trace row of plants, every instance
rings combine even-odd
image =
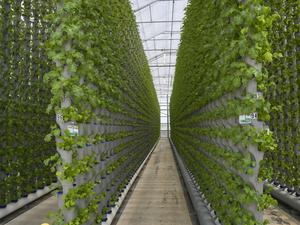
[[[280,54],[279,58],[274,59],[272,63],[267,66],[269,76],[268,77],[269,87],[265,94],[272,106],[271,119],[269,124],[271,129],[274,133],[278,144],[278,151],[266,155],[269,165],[274,171],[272,180],[276,185],[280,185],[290,191],[300,195],[300,135],[299,122],[300,110],[299,106],[300,94],[299,62],[300,58],[299,47],[299,31],[300,33],[299,25],[300,5],[299,1],[293,0],[289,1],[284,0],[280,1],[266,1],[274,14],[275,12],[278,16],[270,32],[270,41],[273,49]]]
[[[20,198],[25,197],[29,194],[45,187],[56,181],[55,174],[50,172],[50,168],[42,163],[43,161],[55,153],[55,141],[47,143],[43,141],[45,135],[50,132],[50,126],[55,120],[54,114],[47,114],[46,111],[47,106],[50,102],[50,90],[43,82],[43,75],[50,70],[51,63],[47,58],[45,50],[42,47],[49,34],[49,24],[44,16],[53,10],[52,1],[30,0],[3,0],[0,4],[0,121],[1,126],[0,133],[0,208],[4,207],[11,202],[17,202]]]
[[[275,202],[267,192],[263,192],[263,180],[273,178],[273,172],[269,166],[268,160],[264,159],[264,155],[276,154],[277,146],[272,133],[265,124],[270,119],[271,105],[262,93],[268,90],[269,86],[267,80],[268,74],[266,68],[275,58],[279,58],[281,54],[273,52],[269,40],[269,31],[273,23],[278,17],[263,0],[241,1],[201,1],[191,0],[187,8],[180,47],[178,53],[173,91],[170,104],[171,116],[171,137],[186,166],[192,173],[219,221],[224,225],[239,224],[243,225],[266,224],[262,216],[262,211],[267,207]]]
[[[47,160],[46,164],[57,170],[56,174],[62,186],[62,192],[61,199],[63,203],[57,215],[55,224],[66,224],[71,225],[100,223],[105,220],[117,201],[122,191],[155,143],[159,135],[159,106],[149,69],[132,10],[129,1],[113,0],[97,0],[83,1],[65,0],[56,2],[56,11],[48,15],[53,25],[53,31],[46,45],[49,58],[53,60],[54,66],[51,71],[44,76],[44,81],[51,86],[52,97],[47,112],[56,113],[56,120],[57,124],[52,126],[52,131],[45,139],[50,140],[56,139],[57,154]]]

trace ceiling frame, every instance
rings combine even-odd
[[[156,3],[161,2],[170,2],[179,1],[183,1],[181,0],[155,0],[143,6],[133,10],[134,12],[135,13],[136,13],[146,8],[151,6]]]
[[[160,116],[168,117],[169,111],[164,109],[168,106],[172,90],[172,84],[174,80],[175,68],[179,44],[180,42],[181,27],[183,23],[184,8],[186,7],[189,0],[130,0],[134,6],[134,10],[137,20],[137,24],[140,31],[142,41],[145,53],[147,57],[149,65],[152,75],[152,79],[155,86],[156,92],[159,100],[159,104],[163,106],[163,114]],[[165,60],[161,59],[165,56]]]
[[[178,20],[170,21],[166,21],[160,20],[162,21],[155,21],[152,20],[148,21],[140,21],[136,23],[141,24],[147,24],[162,23],[181,23],[184,21]]]

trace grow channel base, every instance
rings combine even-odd
[[[296,211],[300,214],[300,197],[292,194],[284,189],[285,188],[276,187],[275,185],[267,183],[264,184],[266,188],[271,188],[271,195],[277,200],[282,202]]]
[[[1,208],[0,211],[0,219],[2,219],[7,216],[13,213],[19,209],[35,201],[51,192],[55,189],[56,189],[57,183],[54,183],[53,185],[47,186],[42,189],[39,189],[34,193],[29,194],[27,197],[20,198],[17,202],[14,203],[14,202],[8,204],[5,208]]]
[[[171,145],[173,151],[181,174],[183,178],[183,180],[189,195],[194,209],[196,213],[199,224],[204,225],[220,225],[220,224],[214,213],[208,205],[206,199],[203,197],[198,188],[193,181],[191,175],[185,166],[171,138],[169,138]]]
[[[111,225],[119,210],[129,191],[136,180],[138,176],[148,160],[150,156],[155,149],[159,141],[159,139],[158,139],[151,150],[150,151],[147,156],[142,163],[130,181],[122,193],[120,198],[119,198],[118,202],[116,202],[114,207],[111,208],[111,213],[109,214],[107,214],[107,219],[106,221],[101,223],[101,225]]]

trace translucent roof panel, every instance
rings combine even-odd
[[[146,55],[148,59],[153,78],[153,80],[158,97],[161,109],[162,130],[167,129],[166,123],[168,115],[168,104],[172,90],[173,80],[175,69],[177,51],[180,43],[180,31],[183,23],[184,11],[188,3],[188,0],[131,0],[132,6],[135,13],[141,37]]]

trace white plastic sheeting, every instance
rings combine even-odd
[[[131,0],[132,6],[136,16],[137,22],[139,26],[140,35],[143,42],[144,49],[148,59],[153,78],[154,83],[159,100],[161,111],[161,126],[162,136],[166,135],[168,128],[168,104],[172,91],[173,79],[175,71],[176,56],[180,41],[180,33],[183,21],[184,13],[188,0]]]

